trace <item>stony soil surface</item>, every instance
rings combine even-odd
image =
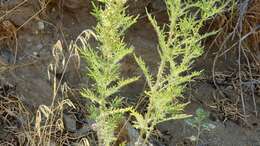
[[[62,42],[65,56],[69,55],[69,47],[70,41],[75,40],[78,35],[85,29],[90,29],[95,26],[95,18],[89,13],[91,8],[85,0],[69,0],[63,1],[63,7],[59,4],[62,0],[50,3],[46,9],[41,7],[38,2],[34,1],[13,0],[5,1],[0,0],[0,76],[1,84],[11,84],[15,86],[17,95],[28,105],[33,109],[36,109],[38,105],[44,104],[49,105],[52,101],[52,83],[48,78],[48,66],[53,59],[52,52],[53,45],[59,40]],[[254,114],[255,109],[250,90],[244,85],[246,91],[244,97],[246,104],[247,120],[239,113],[243,113],[241,109],[240,92],[236,87],[238,80],[236,76],[238,71],[237,57],[235,53],[227,54],[218,59],[215,67],[216,75],[216,80],[219,86],[215,87],[212,77],[212,69],[214,62],[215,53],[218,49],[207,48],[206,44],[205,54],[197,60],[194,69],[199,70],[204,69],[202,76],[198,78],[194,82],[190,84],[185,95],[187,100],[191,102],[187,108],[186,112],[193,115],[195,111],[200,106],[210,113],[210,123],[216,126],[212,131],[206,132],[201,135],[201,139],[198,145],[203,146],[260,146],[260,132],[259,117]],[[144,7],[149,6],[150,10],[155,13],[160,23],[167,23],[167,18],[165,14],[164,7],[157,4],[149,4],[150,0],[138,0],[130,2],[129,13],[134,14],[141,13],[139,21],[129,30],[125,40],[134,47],[137,54],[142,56],[155,73],[159,59],[156,50],[157,39],[155,34],[145,15]],[[196,130],[190,127],[182,121],[169,121],[158,125],[160,144],[171,146],[193,145],[189,137],[196,135]],[[71,89],[77,91],[88,83],[88,80],[84,78],[84,61],[78,69],[73,63],[78,59],[72,57],[71,62],[66,71],[63,78],[63,82],[66,82]],[[144,84],[143,81],[139,81],[125,89],[121,93],[131,101],[136,101],[139,94],[143,89]],[[131,56],[122,61],[122,71],[124,76],[136,75],[141,74]],[[256,110],[260,111],[260,92],[254,87],[254,93],[256,100]],[[71,96],[71,101],[77,101],[82,97],[78,96]],[[73,120],[66,120],[71,124],[73,130]],[[59,77],[61,72],[54,76]],[[0,131],[0,140],[2,136]]]

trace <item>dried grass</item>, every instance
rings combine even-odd
[[[254,108],[254,111],[257,117],[256,104],[254,83],[255,78],[254,78],[253,74],[259,72],[260,68],[260,60],[259,56],[260,48],[260,34],[259,30],[260,26],[258,25],[260,22],[260,0],[256,0],[248,1],[250,0],[245,0],[241,2],[235,2],[231,10],[224,14],[218,16],[213,20],[211,22],[209,26],[210,29],[216,30],[220,29],[220,33],[216,36],[212,42],[211,46],[215,44],[220,47],[216,54],[213,65],[212,74],[214,83],[218,90],[223,94],[217,82],[216,76],[216,65],[218,60],[221,56],[225,55],[232,50],[237,53],[238,61],[237,59],[238,65],[237,76],[233,79],[237,81],[235,85],[235,89],[239,89],[239,93],[240,99],[237,99],[242,106],[242,113],[238,112],[238,113],[234,115],[244,115],[240,116],[246,123],[247,117],[250,111],[247,111],[245,97],[248,97],[247,90],[244,86],[246,80],[251,83],[250,90]],[[238,111],[234,108],[231,110],[225,110],[225,114],[230,111],[230,114],[234,114],[233,110]],[[245,80],[244,76],[244,71],[248,75]],[[245,58],[245,62],[242,62],[241,58]],[[243,68],[244,64],[247,68]],[[237,105],[231,107],[238,107]],[[224,106],[230,107],[226,105]]]
[[[51,106],[47,106],[43,105],[39,106],[39,107],[36,113],[35,120],[33,124],[34,125],[32,128],[31,124],[27,124],[27,125],[20,136],[20,139],[25,139],[24,143],[27,145],[34,146],[38,146],[38,145],[42,146],[49,145],[62,145],[66,143],[67,143],[67,136],[64,132],[63,114],[64,106],[67,105],[71,108],[75,108],[73,104],[68,100],[66,100],[59,102],[55,107]]]
[[[18,132],[18,129],[24,127],[22,126],[30,121],[28,121],[30,113],[24,105],[19,98],[16,97],[15,92],[15,87],[9,84],[5,84],[0,87],[0,117],[1,133],[7,137],[5,137],[1,136],[0,141],[1,144],[12,145],[18,145],[19,143],[18,138],[15,133]]]
[[[40,105],[36,111],[35,116],[33,113],[29,113],[30,110],[26,108],[22,102],[17,95],[7,94],[6,89],[2,89],[2,95],[0,99],[0,115],[5,119],[4,122],[8,123],[8,127],[14,127],[16,123],[22,117],[23,121],[19,129],[15,128],[11,131],[7,131],[7,133],[12,133],[11,142],[7,141],[11,139],[3,141],[6,143],[16,145],[40,146],[53,145],[69,145],[73,143],[81,145],[89,146],[88,138],[84,135],[71,135],[64,127],[64,121],[63,117],[65,109],[75,109],[75,107],[71,101],[67,99],[67,95],[68,87],[62,83],[62,79],[67,69],[71,57],[78,56],[77,51],[70,48],[69,50],[70,52],[69,57],[70,58],[66,59],[63,53],[63,48],[59,40],[53,47],[53,60],[50,65],[48,70],[49,76],[52,81],[53,85],[53,101],[50,106]],[[62,75],[61,79],[57,79],[56,75],[59,71]],[[58,98],[57,96],[62,96],[62,98]],[[78,66],[80,64],[74,64]],[[49,74],[54,74],[52,76]]]
[[[237,39],[241,38],[244,46],[254,52],[254,54],[258,51],[260,51],[260,34],[259,30],[260,18],[260,0],[253,0],[250,2],[246,3],[236,4],[232,6],[231,10],[217,16],[214,19],[209,22],[208,27],[209,25],[209,30],[221,30],[219,34],[215,37],[213,43],[217,44],[220,47],[227,38],[237,45],[239,43],[235,43]],[[233,34],[230,37],[229,36],[228,38],[229,34]],[[233,48],[232,44],[228,44]],[[227,53],[227,51],[224,52]],[[241,8],[244,7],[246,8]]]
[[[87,136],[82,136],[78,137],[67,132],[64,126],[63,114],[66,109],[75,109],[75,107],[70,100],[64,100],[57,102],[52,106],[41,105],[37,110],[35,115],[31,112],[27,106],[15,95],[15,91],[13,87],[4,85],[6,86],[0,88],[1,95],[0,98],[0,108],[1,130],[1,134],[8,135],[3,139],[0,138],[0,144],[14,145],[31,146],[61,145],[78,144],[84,146],[90,146]]]

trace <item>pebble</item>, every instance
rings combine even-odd
[[[76,132],[77,128],[76,127],[76,121],[74,117],[72,116],[74,115],[68,115],[64,114],[63,117],[63,119],[64,125],[67,131],[72,132]]]
[[[52,8],[51,11],[54,12],[57,10],[54,8]]]
[[[90,126],[88,125],[84,125],[83,127],[79,129],[77,133],[80,135],[86,135],[92,130]]]
[[[8,5],[12,5],[16,3],[18,1],[16,0],[0,0],[0,6]]]
[[[39,44],[37,44],[36,48],[40,50],[41,48],[42,50],[43,46],[40,42]]]
[[[14,59],[14,57],[11,51],[7,49],[0,49],[0,62],[4,64],[8,64],[12,63],[12,62]]]
[[[166,10],[166,5],[164,1],[165,0],[153,0],[151,3],[153,9],[158,10]]]
[[[211,123],[209,123],[208,126],[209,129],[212,130],[216,128],[216,125],[215,125]]]
[[[232,90],[233,88],[233,86],[228,86],[227,85],[226,90]]]
[[[35,57],[39,57],[40,56],[37,52],[33,52],[33,54]]]
[[[199,139],[195,136],[193,135],[187,138],[189,139],[189,140],[193,142],[198,140]]]
[[[41,21],[39,21],[38,24],[38,29],[40,30],[44,30],[45,26],[43,22]]]

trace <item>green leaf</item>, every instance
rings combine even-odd
[[[105,97],[108,97],[116,93],[117,92],[123,87],[130,84],[131,83],[132,83],[139,79],[138,77],[134,77],[132,78],[131,78],[123,80],[118,81],[116,86],[115,86],[108,88],[106,94],[105,92]]]
[[[134,121],[134,125],[133,126],[138,129],[143,129],[141,130],[147,131],[148,129],[148,123],[144,118],[142,115],[137,112],[133,111],[132,110],[130,114],[134,117],[135,117],[136,121]]]
[[[141,69],[145,77],[149,87],[151,88],[153,85],[153,77],[152,76],[149,72],[148,68],[146,67],[145,63],[142,59],[141,57],[138,57],[134,54],[135,59],[137,63]]]
[[[94,92],[93,92],[89,89],[82,89],[81,94],[82,96],[91,100],[91,101],[99,103],[101,105],[103,105],[104,101],[104,100],[97,97]]]

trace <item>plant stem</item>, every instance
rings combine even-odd
[[[201,125],[199,123],[199,127],[197,129],[197,135],[196,146],[198,145],[201,132]]]
[[[160,86],[160,82],[162,77],[166,62],[165,62],[164,58],[162,58],[159,69],[157,75],[156,83],[155,84],[152,88],[151,91],[153,92],[157,90],[158,90],[159,86]]]

